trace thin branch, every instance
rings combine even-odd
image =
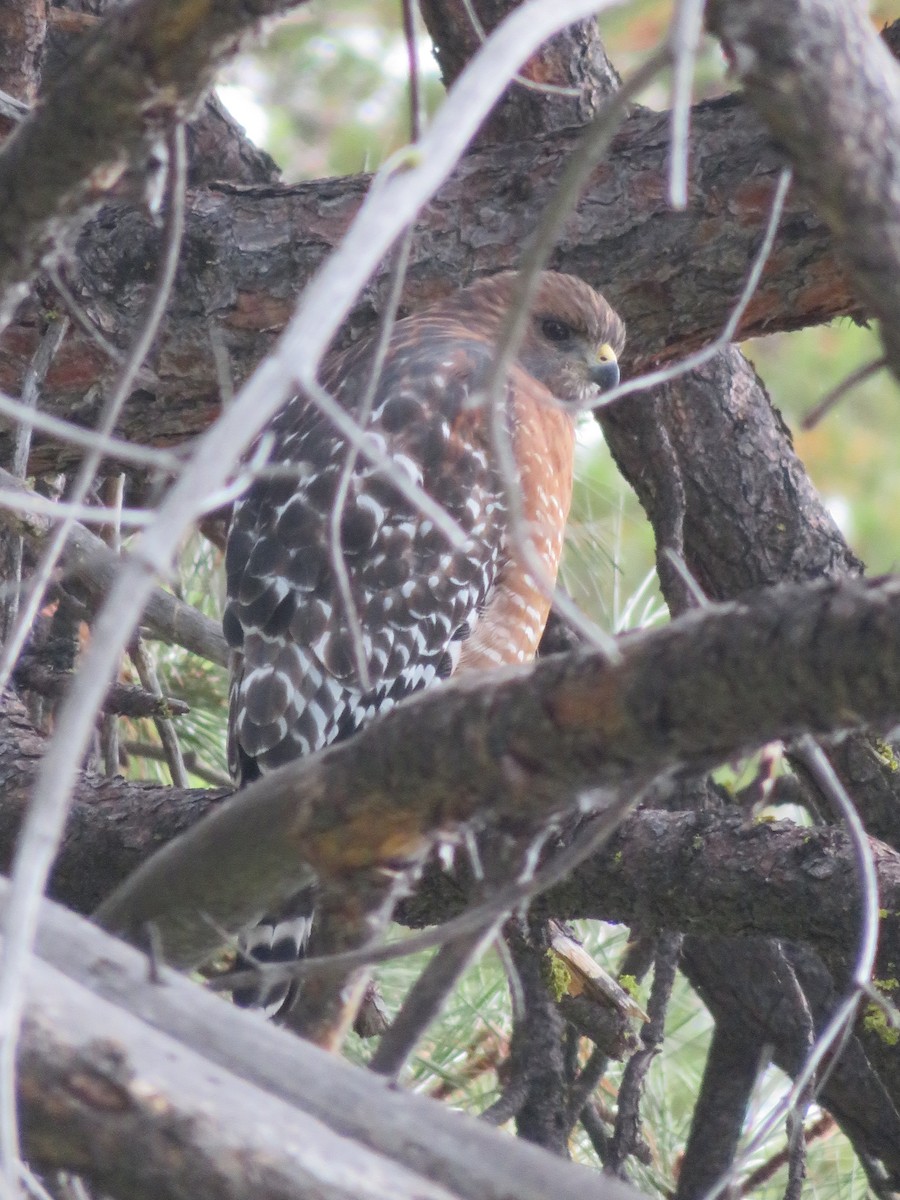
[[[234,972],[211,979],[208,985],[214,990],[230,990],[235,987],[258,985],[260,973],[265,976],[267,984],[299,979],[329,972],[337,967],[348,969],[391,961],[445,945],[453,940],[483,934],[500,919],[519,906],[530,901],[563,879],[604,845],[630,809],[640,803],[640,796],[629,789],[623,798],[603,797],[610,802],[581,835],[534,874],[494,890],[488,898],[439,926],[389,944],[377,943],[337,954],[319,957],[308,957],[290,964],[263,963],[253,971]],[[94,916],[106,927],[114,925],[118,895],[114,893]]]
[[[18,123],[24,119],[31,110],[29,106],[1,89],[0,92],[0,115]]]
[[[702,366],[716,356],[733,341],[743,316],[756,291],[772,250],[792,177],[790,169],[785,167],[780,173],[775,189],[765,232],[739,297],[718,337],[702,349],[671,365],[626,381],[602,396],[601,402],[588,405],[593,412],[606,407],[629,395],[646,391],[659,385],[668,383]]]
[[[116,682],[109,687],[102,703],[102,711],[134,719],[146,718],[169,713],[184,715],[190,711],[190,706],[184,701],[174,697],[155,694],[141,687]],[[35,663],[26,654],[16,667],[14,678],[21,685],[44,696],[58,698],[66,695],[75,677],[74,672],[50,670]]]
[[[406,45],[409,87],[410,125],[410,140],[413,144],[418,141],[424,125],[424,110],[420,75],[416,39],[416,7],[413,0],[402,0],[402,13],[404,40]]]
[[[110,393],[106,398],[97,428],[101,436],[111,435],[121,410],[131,391],[137,374],[156,336],[173,286],[178,264],[184,228],[186,175],[187,169],[183,127],[179,126],[170,140],[170,181],[163,256],[152,297],[125,362]],[[31,580],[27,599],[15,627],[5,642],[0,660],[0,691],[6,685],[42,602],[43,596],[81,505],[90,489],[104,453],[95,445],[88,450],[80,464],[68,502],[71,507],[45,549]],[[0,983],[0,1149],[4,1145],[2,1115],[2,1050],[4,1034],[4,1010],[3,987]]]
[[[31,442],[31,430],[34,422],[27,419],[28,414],[33,415],[37,405],[40,388],[68,330],[69,322],[64,318],[50,321],[23,381],[20,405],[26,416],[17,429],[11,472],[19,478],[25,478]]]
[[[672,97],[670,116],[670,151],[669,202],[675,210],[683,210],[687,207],[688,149],[690,126],[691,96],[698,49],[702,32],[705,0],[678,0],[670,31],[670,42],[673,64]]]
[[[161,711],[154,715],[154,721],[170,773],[173,786],[184,789],[189,787],[186,766],[182,754],[177,735],[170,713],[166,713],[161,707]],[[129,656],[136,669],[142,686],[151,695],[163,700],[163,693],[151,659],[139,637],[134,641],[129,649]]]
[[[539,82],[531,79],[516,71],[511,77],[510,81],[527,90],[548,95],[555,95],[578,98],[581,94],[578,88]],[[474,6],[473,0],[463,0],[463,8],[479,41],[483,44],[487,39],[487,35]]]
[[[626,1066],[619,1092],[617,1119],[606,1165],[608,1170],[622,1177],[625,1160],[637,1151],[640,1139],[640,1101],[647,1072],[654,1057],[659,1053],[664,1037],[665,1020],[674,983],[683,939],[681,934],[662,934],[658,941],[654,969],[654,979],[648,1003],[649,1023],[642,1028],[640,1035],[642,1046],[631,1058]]]
[[[752,1197],[788,1163],[789,1149],[785,1149],[774,1154],[740,1182],[740,1197]],[[824,1114],[800,1132],[806,1144],[827,1136],[834,1132],[837,1127],[833,1117],[828,1114]]]
[[[664,47],[646,61],[604,104],[580,138],[552,198],[543,213],[539,224],[522,257],[518,285],[498,338],[496,353],[484,389],[489,412],[492,447],[498,460],[513,538],[526,566],[561,615],[591,644],[604,651],[611,661],[618,661],[618,652],[614,640],[582,612],[548,574],[524,518],[516,463],[507,416],[505,382],[524,335],[527,315],[538,284],[538,276],[549,257],[561,227],[573,208],[599,158],[606,151],[632,100],[669,62],[668,52]]]
[[[151,509],[136,509],[95,505],[85,502],[53,500],[34,492],[0,488],[0,507],[21,513],[45,517],[64,523],[105,526],[116,523],[127,529],[139,529],[148,527],[155,517]],[[54,562],[48,562],[44,587],[55,569],[63,548],[59,549]],[[43,592],[38,595],[37,609],[43,599]]]
[[[46,433],[58,441],[96,451],[121,462],[128,462],[170,473],[178,472],[184,461],[171,452],[147,446],[140,446],[115,437],[104,435],[96,430],[84,428],[50,414],[31,410],[21,401],[16,400],[0,392],[0,416],[8,417],[18,426],[36,429]]]
[[[228,649],[218,624],[199,611],[158,586],[153,589],[141,618],[151,636],[182,647],[220,666],[228,665]],[[72,529],[59,564],[59,575],[75,582],[93,608],[98,607],[112,588],[124,562],[113,554],[101,539],[77,523]],[[15,517],[9,509],[0,509],[0,524],[21,533],[39,546],[51,536],[53,525],[48,518],[34,515],[30,498],[36,494],[7,472],[0,469],[0,487],[26,497],[21,506],[22,517]]]
[[[66,307],[71,317],[82,331],[115,363],[121,365],[125,360],[126,354],[107,338],[96,324],[89,316],[62,276],[59,266],[51,263],[48,273],[52,283]],[[152,371],[142,366],[136,378],[152,386],[158,385],[159,381]]]
[[[809,430],[816,426],[846,394],[888,366],[886,356],[881,356],[852,371],[803,416],[800,423],[802,429]]]
[[[186,750],[182,755],[185,768],[193,775],[216,788],[233,788],[233,781],[227,773],[201,760],[194,750]],[[161,746],[132,740],[124,740],[121,747],[125,754],[160,762],[167,762],[166,754]],[[172,701],[169,697],[166,703],[171,707]]]
[[[67,319],[51,320],[41,340],[23,381],[21,405],[26,412],[33,413],[37,406],[40,388],[65,336],[69,324]],[[7,585],[12,585],[5,603],[3,629],[7,637],[15,626],[18,614],[21,579],[23,548],[23,539],[20,533],[11,548]],[[31,443],[31,425],[24,423],[16,428],[11,467],[13,476],[23,480],[26,473]]]

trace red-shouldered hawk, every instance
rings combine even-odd
[[[370,443],[391,458],[390,470],[357,454],[340,519],[340,548],[356,614],[348,614],[333,568],[332,514],[349,446],[315,404],[300,395],[287,404],[270,428],[274,437],[271,461],[292,466],[290,477],[257,479],[235,506],[226,555],[227,592],[223,629],[233,652],[229,723],[229,766],[240,783],[347,736],[410,694],[458,671],[529,661],[536,650],[550,607],[546,583],[556,579],[572,491],[575,411],[618,382],[617,356],[624,341],[624,325],[602,296],[577,277],[549,272],[542,274],[518,355],[506,378],[506,419],[518,470],[522,512],[547,577],[538,582],[525,565],[512,532],[484,405],[484,388],[516,283],[513,272],[483,279],[394,326],[364,424]],[[325,360],[320,381],[350,415],[357,414],[371,383],[376,340],[368,338]],[[247,947],[257,960],[296,955],[308,924],[272,921],[249,937]],[[399,472],[420,486],[467,535],[460,549],[394,485]],[[364,686],[357,666],[363,654],[369,685]]]

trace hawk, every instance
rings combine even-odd
[[[319,382],[364,427],[366,439],[389,461],[377,465],[351,448],[314,402],[298,394],[273,421],[271,462],[291,467],[287,472],[257,479],[235,505],[226,552],[227,598],[222,625],[232,651],[229,724],[229,766],[238,784],[348,736],[413,692],[460,672],[526,662],[533,658],[550,610],[548,586],[556,580],[572,489],[576,413],[618,383],[624,324],[601,295],[576,276],[547,272],[541,275],[520,349],[506,376],[505,419],[516,464],[521,514],[546,576],[537,580],[523,561],[521,530],[513,530],[504,480],[493,447],[484,391],[518,279],[513,272],[488,277],[394,324],[377,377],[373,379],[376,339],[364,339],[325,360]],[[309,897],[302,897],[291,917],[266,918],[245,942],[256,961],[296,957],[308,932]],[[464,544],[455,546],[396,484],[400,475],[424,491],[464,533]],[[343,564],[345,587],[339,587],[335,565]]]

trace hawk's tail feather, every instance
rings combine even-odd
[[[276,913],[268,914],[258,923],[241,934],[236,969],[249,968],[272,963],[287,964],[296,962],[304,957],[311,932],[315,898],[313,888],[305,888],[293,897]],[[268,981],[262,973],[257,984],[235,989],[232,995],[234,1002],[241,1007],[261,1008],[269,1018],[277,1019],[286,1014],[294,1004],[299,984],[295,981]]]

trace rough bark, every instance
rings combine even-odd
[[[36,1169],[77,1171],[105,1193],[143,1200],[238,1200],[249,1195],[261,1200],[454,1200],[457,1194],[369,1151],[352,1139],[341,1137],[314,1118],[211,1063],[205,1055],[172,1041],[45,963],[37,961],[30,970],[27,1014],[19,1046],[19,1091],[26,1151]]]
[[[291,1165],[310,1196],[336,1198],[346,1195],[405,1195],[413,1172],[423,1197],[454,1195],[469,1200],[546,1200],[635,1200],[633,1190],[580,1167],[559,1162],[437,1102],[391,1088],[387,1083],[224,1002],[163,968],[161,986],[149,980],[145,957],[49,902],[43,908],[28,1007],[33,1020],[26,1028],[25,1080],[42,1085],[49,1073],[60,1073],[55,1145],[34,1144],[46,1157],[73,1128],[79,1135],[62,1146],[79,1169],[115,1169],[148,1194],[145,1181],[160,1157],[141,1162],[129,1137],[99,1139],[86,1147],[80,1136],[93,1112],[105,1106],[105,1125],[143,1122],[153,1153],[165,1151],[167,1137],[179,1196],[212,1194],[212,1183],[222,1182],[224,1195],[231,1195],[243,1170],[247,1196],[277,1178],[276,1169]],[[227,1136],[209,1119],[227,1108],[234,1094],[236,1110],[230,1137],[243,1139],[248,1152],[243,1161],[234,1161],[235,1146],[220,1142],[224,1161],[210,1161],[214,1138]],[[25,1118],[45,1112],[43,1096],[25,1091]],[[298,1194],[285,1179],[278,1197]],[[0,910],[8,898],[8,885],[0,883]],[[85,1149],[97,1152],[93,1162],[84,1163]],[[293,1133],[282,1124],[288,1115],[295,1121]],[[267,1121],[284,1141],[268,1136]],[[70,1047],[83,1050],[74,1064]],[[67,1007],[69,996],[77,1000],[74,1012]]]
[[[518,142],[537,133],[582,126],[595,115],[599,102],[618,88],[620,80],[603,47],[595,19],[590,19],[575,23],[542,46],[524,65],[481,129],[478,140],[482,143]],[[483,33],[490,34],[515,5],[508,0],[481,0],[469,6],[459,0],[423,0],[419,8],[435,47],[435,53],[445,88],[451,85],[480,46]],[[541,89],[541,85],[570,89],[568,96]],[[473,23],[473,12],[480,28]]]
[[[539,907],[563,919],[594,918],[660,927],[668,924],[691,933],[737,934],[750,930],[809,942],[830,961],[841,964],[858,930],[858,909],[847,898],[856,894],[851,849],[843,832],[832,828],[804,829],[788,824],[748,824],[741,814],[714,812],[671,813],[652,809],[629,817],[610,845],[549,892]],[[185,792],[84,773],[77,793],[71,824],[54,876],[53,896],[78,911],[87,912],[160,846],[194,825],[223,799],[226,793],[196,789]],[[0,721],[0,863],[6,866],[45,739],[31,729],[22,710],[7,700]],[[439,922],[458,912],[465,898],[452,876],[439,875],[429,881],[429,887],[420,899],[404,903],[404,918],[414,924]],[[900,869],[896,853],[875,842],[881,900],[886,911],[881,953],[900,959],[894,913],[900,911]],[[883,977],[900,973],[900,962],[886,962]]]
[[[628,119],[608,160],[598,168],[554,255],[553,265],[599,285],[624,315],[630,332],[624,367],[630,373],[654,361],[674,358],[718,335],[728,308],[737,297],[767,218],[781,158],[753,116],[735,97],[699,106],[693,114],[689,212],[673,218],[665,200],[668,116],[640,111]],[[286,186],[249,187],[218,184],[191,194],[184,254],[176,294],[152,366],[159,383],[134,394],[117,428],[129,440],[155,445],[173,445],[202,431],[217,414],[219,385],[210,348],[211,321],[227,346],[235,379],[242,380],[286,321],[304,284],[341,239],[366,193],[367,177]],[[536,224],[577,136],[577,131],[558,131],[521,143],[509,143],[469,154],[425,211],[414,235],[404,305],[416,307],[476,275],[516,265],[521,245]],[[797,197],[789,200],[775,257],[741,328],[741,336],[799,327],[859,310],[818,221]],[[101,327],[124,345],[147,297],[147,265],[158,258],[160,235],[146,215],[125,204],[107,206],[79,241],[78,295]],[[46,410],[87,425],[96,416],[84,389],[109,369],[95,343],[73,330],[57,357],[45,388]],[[38,313],[29,309],[0,343],[0,386],[13,394],[36,344]],[[348,325],[348,334],[368,327],[388,284],[385,266],[365,291]],[[56,469],[70,453],[48,448],[40,436],[30,462],[33,471]]]

